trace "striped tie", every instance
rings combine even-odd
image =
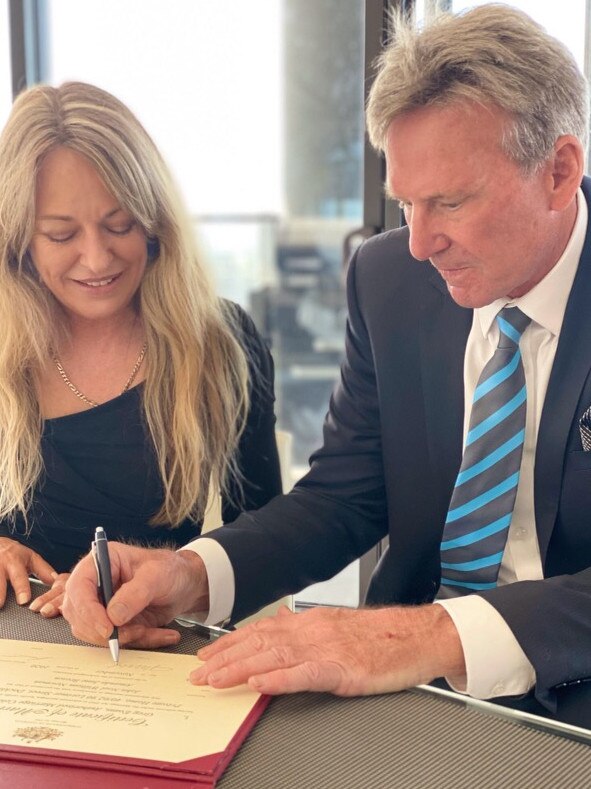
[[[510,524],[517,490],[525,431],[526,403],[526,387],[519,345],[520,337],[531,319],[516,308],[504,307],[496,317],[500,333],[497,349],[480,376],[474,395],[469,427],[461,467],[454,489],[444,529],[441,550],[442,585],[456,588],[460,591],[489,589],[495,587]]]

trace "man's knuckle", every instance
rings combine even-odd
[[[249,646],[253,651],[257,652],[261,652],[267,648],[267,640],[261,633],[257,632],[253,632],[249,637]]]
[[[270,652],[276,663],[281,667],[286,667],[291,665],[292,661],[292,657],[290,649],[284,646],[275,646],[271,648]]]
[[[321,676],[322,672],[321,666],[319,662],[315,661],[306,661],[301,664],[301,669],[304,674],[311,682],[315,682],[319,680]]]

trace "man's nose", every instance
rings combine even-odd
[[[420,208],[413,207],[406,217],[410,233],[409,248],[412,256],[419,260],[426,260],[443,251],[449,246],[449,238],[445,233],[440,221],[428,211]]]

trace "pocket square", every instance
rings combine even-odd
[[[579,428],[582,445],[584,451],[587,452],[591,451],[591,407],[589,407],[581,417],[579,421]]]

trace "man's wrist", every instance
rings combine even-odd
[[[184,612],[199,612],[208,611],[209,607],[209,587],[205,565],[200,556],[195,551],[189,550],[181,549],[175,552],[183,565],[182,573],[184,582],[182,587],[186,592],[187,596],[185,601]]]
[[[464,654],[460,637],[452,618],[442,606],[431,604],[429,608],[429,614],[432,619],[433,637],[433,650],[436,672],[432,678],[447,677],[457,688],[466,687],[466,667]]]

